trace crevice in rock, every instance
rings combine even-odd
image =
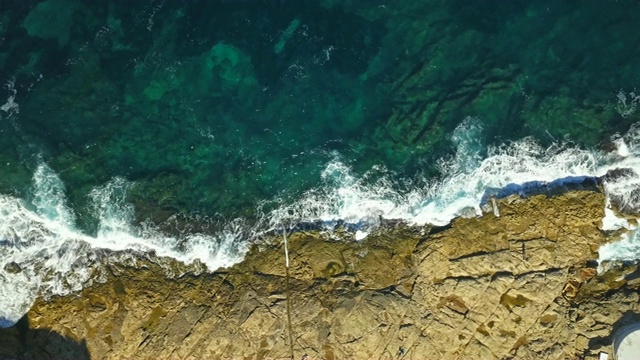
[[[137,348],[139,349],[143,349],[146,345],[151,339],[151,334],[147,334],[144,339],[140,342]]]
[[[483,250],[463,255],[462,255],[458,257],[450,258],[449,261],[453,262],[462,260],[466,259],[480,256],[484,256],[501,253],[511,251],[508,249],[499,249],[501,250],[489,251]]]
[[[396,289],[396,285],[391,285],[391,286],[381,289],[373,290],[379,293],[389,295],[393,295],[409,300],[412,298],[412,294],[410,295],[404,294]]]
[[[509,239],[508,242],[511,243],[525,243],[533,241],[545,241],[555,243],[557,243],[557,241],[544,237],[537,237],[533,238],[529,238],[525,239],[523,238]]]
[[[537,270],[532,270],[514,274],[515,279],[519,279],[526,276],[535,275],[549,275],[555,273],[560,273],[564,272],[564,269],[559,267],[551,267],[549,268]]]

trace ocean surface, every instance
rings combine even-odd
[[[631,223],[614,215],[610,202],[632,214],[640,209],[640,34],[637,30],[640,4],[636,1],[340,0],[190,0],[93,1],[69,0],[23,1],[0,1],[0,295],[0,326],[10,326],[26,313],[36,297],[70,293],[101,279],[100,262],[129,261],[132,254],[171,258],[211,271],[240,262],[251,244],[269,234],[313,226],[330,235],[337,228],[347,229],[347,238],[359,242],[384,219],[399,219],[411,224],[447,225],[456,216],[479,216],[488,195],[538,185],[609,175],[603,183],[607,199],[603,230],[631,229],[626,238],[600,248],[600,261],[640,259],[640,239]]]

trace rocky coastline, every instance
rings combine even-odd
[[[242,263],[210,274],[177,264],[173,275],[152,259],[135,259],[131,264],[105,263],[106,277],[77,294],[38,300],[21,323],[0,333],[0,359],[65,358],[117,359],[126,358],[187,359],[288,359],[327,359],[363,358],[398,359],[464,359],[468,358],[525,359],[596,359],[601,351],[611,354],[612,333],[625,324],[640,319],[638,290],[640,274],[635,264],[605,264],[606,271],[597,272],[598,248],[614,236],[601,231],[605,197],[597,186],[552,195],[540,194],[525,198],[514,195],[488,203],[494,207],[479,218],[458,218],[445,228],[411,227],[400,223],[389,224],[360,242],[331,240],[319,231],[297,232],[289,235],[290,270],[287,278],[281,237],[251,249]],[[287,315],[287,293],[290,301],[290,324]]]

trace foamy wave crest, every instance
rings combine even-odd
[[[133,225],[134,209],[132,205],[126,202],[126,192],[132,184],[121,178],[116,178],[105,185],[91,191],[90,196],[93,200],[95,216],[99,221],[97,237],[90,240],[94,247],[118,251],[135,250],[146,252],[152,252],[159,256],[170,257],[189,264],[198,259],[212,271],[222,267],[228,267],[241,260],[247,250],[246,241],[246,232],[248,227],[240,218],[226,224],[221,232],[214,236],[195,233],[188,233],[178,236],[168,236],[152,225],[138,227]]]
[[[188,234],[178,237],[167,236],[151,226],[137,227],[132,225],[133,207],[125,202],[126,191],[132,184],[118,177],[91,192],[90,196],[93,202],[93,209],[99,222],[97,236],[86,235],[75,227],[75,214],[66,204],[64,184],[47,164],[41,164],[34,173],[32,197],[29,202],[7,195],[0,195],[0,293],[12,295],[0,297],[0,327],[11,325],[26,313],[37,296],[61,295],[80,290],[93,279],[93,273],[99,260],[99,250],[152,252],[159,256],[171,257],[188,264],[198,260],[212,270],[232,265],[241,260],[247,250],[245,236],[246,226],[240,221],[231,221],[218,235]]]
[[[308,191],[298,200],[282,206],[270,213],[271,228],[275,229],[303,223],[316,223],[329,229],[334,227],[338,222],[350,225],[356,229],[358,236],[379,224],[379,220],[381,216],[400,218],[405,214],[395,212],[400,209],[397,205],[403,202],[403,196],[394,190],[389,176],[382,176],[373,184],[369,184],[369,176],[385,171],[381,168],[374,168],[367,174],[359,178],[353,175],[351,169],[337,158],[328,164],[321,175],[323,185],[319,187]]]
[[[467,118],[454,131],[452,139],[457,148],[455,156],[451,159],[440,162],[439,167],[446,176],[445,180],[433,183],[427,187],[404,192],[398,190],[393,175],[381,167],[375,167],[361,177],[357,177],[352,173],[351,168],[341,161],[337,154],[321,174],[323,185],[304,194],[298,201],[281,207],[271,214],[272,226],[277,227],[280,223],[321,222],[330,227],[339,221],[354,225],[358,232],[356,237],[363,238],[369,230],[376,227],[381,219],[400,219],[415,224],[424,224],[445,225],[463,209],[480,205],[473,196],[480,191],[480,198],[485,187],[479,184],[469,187],[467,181],[467,177],[474,176],[470,172],[480,167],[482,160],[480,153],[483,147],[478,139],[483,127],[477,119]]]
[[[402,192],[389,174],[379,167],[360,177],[354,176],[350,168],[337,157],[329,163],[322,174],[323,186],[309,191],[298,201],[283,206],[271,214],[272,227],[277,228],[285,224],[292,224],[318,221],[330,228],[340,221],[350,224],[357,230],[356,238],[361,239],[383,219],[399,219],[415,225],[431,224],[442,227],[458,216],[480,216],[482,201],[490,194],[521,184],[535,183],[540,185],[562,183],[562,179],[600,178],[611,172],[623,170],[627,176],[606,177],[603,184],[607,195],[606,214],[603,223],[603,230],[613,230],[629,226],[627,221],[616,216],[611,208],[611,199],[629,209],[640,209],[640,148],[640,126],[633,126],[627,134],[613,138],[613,149],[609,151],[583,149],[569,144],[554,144],[546,149],[530,137],[498,146],[484,147],[480,140],[482,128],[479,119],[467,118],[454,131],[452,139],[457,148],[456,154],[437,163],[443,176],[438,180],[428,182],[426,187]],[[376,174],[377,181],[369,181],[372,173]]]
[[[589,150],[566,144],[557,144],[544,148],[530,138],[492,147],[485,147],[480,140],[482,129],[479,119],[468,118],[453,132],[452,139],[457,149],[454,155],[437,162],[442,174],[438,180],[413,181],[427,186],[408,188],[399,186],[393,174],[382,167],[375,167],[361,176],[356,176],[337,154],[321,174],[322,185],[308,191],[296,201],[284,204],[253,225],[241,219],[230,221],[215,235],[206,235],[189,231],[170,237],[151,224],[133,225],[134,209],[126,200],[126,193],[133,184],[121,178],[116,178],[90,192],[93,213],[99,224],[95,237],[87,235],[75,228],[75,214],[66,204],[64,184],[46,164],[41,164],[34,173],[32,197],[27,201],[0,194],[0,292],[13,295],[0,298],[0,326],[12,324],[27,311],[36,296],[67,293],[78,290],[93,279],[101,249],[125,252],[138,251],[176,259],[185,263],[200,261],[211,270],[232,265],[242,259],[251,241],[258,235],[271,231],[291,230],[303,223],[311,223],[332,229],[338,224],[346,225],[356,239],[362,239],[385,219],[402,220],[410,224],[446,225],[457,216],[480,216],[483,200],[502,191],[531,183],[537,186],[561,184],[563,179],[601,177],[606,196],[603,230],[626,228],[632,231],[625,240],[602,247],[599,260],[627,260],[640,258],[640,237],[626,220],[618,216],[611,204],[628,214],[640,214],[640,126],[633,126],[626,135],[613,137],[611,150]]]

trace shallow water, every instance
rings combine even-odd
[[[92,271],[102,249],[149,252],[187,262],[201,261],[210,271],[240,261],[248,246],[265,232],[306,223],[330,228],[344,222],[359,240],[383,219],[402,219],[412,224],[447,224],[454,216],[479,214],[486,193],[533,181],[546,182],[572,177],[597,177],[617,168],[630,168],[632,173],[604,183],[608,196],[632,209],[637,205],[640,142],[637,85],[640,36],[635,29],[638,4],[632,1],[592,2],[394,1],[391,5],[381,1],[140,1],[127,4],[70,0],[51,0],[34,3],[0,3],[0,80],[4,80],[0,115],[0,291],[12,294],[0,307],[0,317],[12,323],[26,311],[37,294],[67,293],[93,280]],[[602,249],[601,259],[634,259],[639,253],[633,232],[625,242]],[[609,229],[630,225],[609,213],[603,225]]]

